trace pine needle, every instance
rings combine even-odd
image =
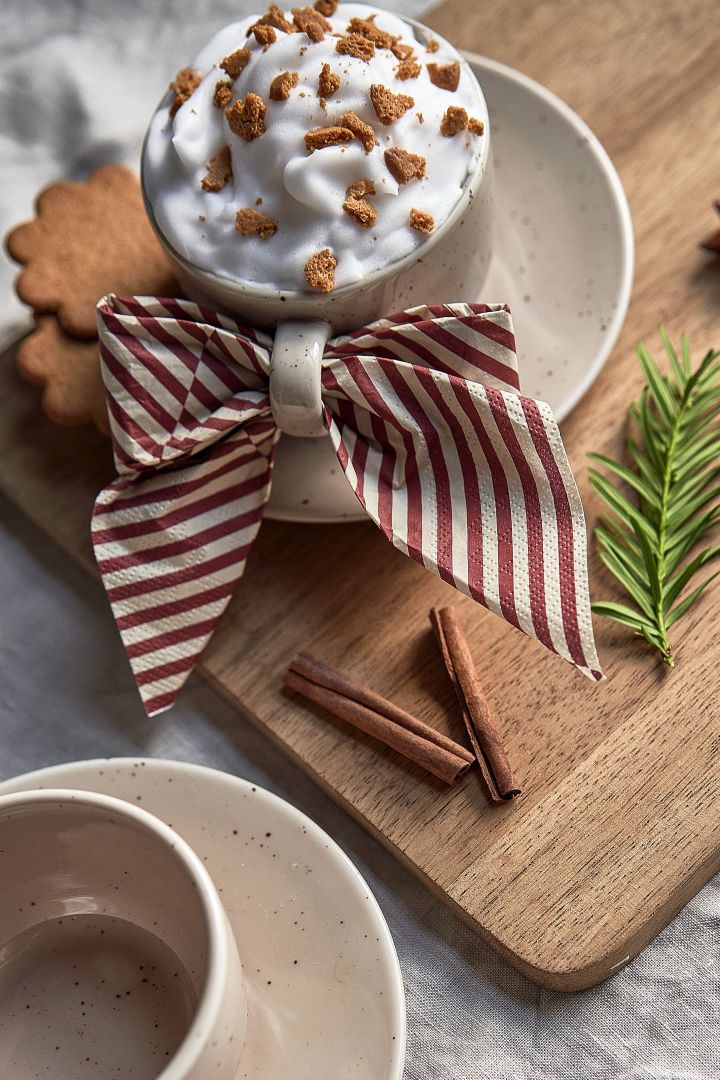
[[[720,552],[720,543],[695,550],[720,518],[720,352],[711,349],[693,371],[688,340],[683,336],[679,356],[662,327],[660,332],[670,369],[664,374],[642,344],[637,351],[646,384],[639,399],[628,412],[627,464],[596,453],[589,456],[606,471],[589,470],[590,484],[609,509],[609,516],[600,521],[594,531],[601,560],[625,591],[627,602],[599,601],[592,604],[594,612],[628,627],[661,653],[663,661],[672,668],[676,661],[668,633],[720,572],[714,572],[695,585],[694,580],[699,571]]]

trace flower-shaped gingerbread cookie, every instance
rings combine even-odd
[[[18,296],[39,314],[56,313],[62,329],[73,337],[91,339],[96,337],[95,305],[105,293],[173,295],[177,290],[168,260],[153,232],[146,215],[138,177],[125,166],[114,164],[101,167],[83,183],[61,182],[46,187],[37,198],[37,219],[18,226],[6,237],[9,254],[24,267],[16,283]]]
[[[42,403],[46,415],[54,422],[66,426],[73,426],[93,421],[101,432],[108,434],[109,428],[103,384],[100,369],[97,341],[83,341],[65,334],[54,316],[37,316],[37,329],[21,343],[17,355],[17,367],[28,381],[44,387]]]

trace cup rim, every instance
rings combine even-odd
[[[146,189],[145,172],[145,149],[149,131],[149,124],[143,139],[140,157],[141,166],[140,173],[141,191],[146,214],[154,232],[167,253],[188,275],[211,283],[245,298],[261,301],[280,297],[292,303],[331,302],[341,301],[397,275],[429,254],[446,235],[465,211],[476,192],[472,187],[484,179],[490,161],[491,125],[483,90],[464,54],[456,48],[462,67],[477,83],[488,121],[485,127],[482,149],[474,170],[465,177],[461,194],[451,211],[440,226],[427,237],[420,246],[399,259],[375,269],[357,280],[332,290],[328,295],[310,290],[278,289],[271,285],[259,285],[216,274],[197,265],[178,252],[164,234],[158,224]],[[407,16],[396,14],[397,18],[411,26],[421,35],[420,40],[435,36],[429,28],[419,21]],[[163,95],[159,107],[167,95]]]
[[[206,972],[196,1008],[184,1037],[170,1060],[158,1075],[157,1080],[184,1080],[199,1058],[205,1047],[208,1033],[221,1009],[228,975],[229,951],[225,946],[230,931],[220,897],[202,860],[184,839],[162,820],[143,808],[113,796],[67,788],[48,788],[0,795],[0,819],[9,808],[58,803],[84,805],[120,816],[155,836],[179,862],[193,884],[203,913],[207,948]]]

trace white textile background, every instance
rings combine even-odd
[[[406,985],[409,1027],[407,1080],[709,1080],[720,1075],[720,882],[712,882],[635,962],[604,986],[570,997],[536,989],[489,952],[467,929],[290,763],[198,680],[192,681],[175,710],[152,721],[145,718],[100,587],[60,553],[7,503],[0,500],[0,778],[57,761],[108,755],[145,755],[184,759],[222,768],[265,785],[298,805],[329,831],[360,867],[378,897],[396,941]],[[102,162],[133,159],[153,105],[174,72],[218,26],[253,10],[247,0],[4,0],[0,6],[0,232],[31,214],[33,195],[42,184],[61,177],[81,178]],[[10,290],[15,270],[4,255],[0,264],[0,336],[6,336],[27,317]],[[417,16],[428,6],[423,0],[404,0],[386,5]]]

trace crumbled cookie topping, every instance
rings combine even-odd
[[[370,96],[375,113],[382,124],[388,126],[392,124],[402,116],[406,111],[414,106],[414,98],[401,94],[395,94],[381,84],[372,84],[370,90]]]
[[[421,66],[414,57],[411,57],[401,60],[395,69],[395,75],[398,80],[404,81],[417,78],[421,72]]]
[[[349,34],[348,36],[339,38],[336,45],[336,52],[362,60],[367,63],[375,54],[375,46],[373,42],[362,36],[357,34]]]
[[[259,26],[270,26],[284,33],[294,33],[294,26],[286,20],[282,11],[276,4],[271,4],[267,13],[260,17],[247,31],[248,37]]]
[[[411,228],[421,233],[428,234],[433,231],[435,225],[435,221],[432,215],[416,208],[411,208],[409,216],[409,223]]]
[[[232,84],[230,80],[218,80],[216,83],[213,98],[213,104],[218,108],[226,108],[231,102],[233,97],[232,88]]]
[[[298,32],[304,32],[315,43],[323,40],[326,32],[332,31],[332,25],[324,18],[320,12],[312,8],[292,8],[294,26]]]
[[[409,59],[413,56],[414,51],[413,47],[409,44],[396,40],[391,47],[391,50],[397,59],[401,61]]]
[[[319,128],[306,132],[304,138],[307,149],[312,152],[329,146],[342,144],[350,142],[355,138],[353,131],[346,127],[340,126],[330,126],[332,127]]]
[[[374,206],[365,199],[349,196],[343,204],[343,210],[356,220],[360,226],[366,229],[371,228],[375,223],[377,219],[377,211]]]
[[[332,25],[316,7],[311,7],[310,6],[293,8],[292,11],[293,15],[297,15],[301,18],[306,17],[317,23],[322,27],[324,31],[330,33],[333,29]]]
[[[190,97],[202,80],[202,76],[200,72],[189,68],[184,68],[179,70],[174,79],[170,84],[170,89],[174,92],[174,97],[169,107],[169,116],[173,118],[179,109]]]
[[[257,235],[260,239],[265,240],[273,236],[277,231],[278,226],[276,222],[261,212],[251,208],[242,208],[236,212],[236,229],[244,236]]]
[[[468,113],[463,107],[451,106],[446,111],[441,121],[440,130],[441,134],[446,137],[452,137],[467,129],[468,125]]]
[[[206,176],[201,181],[202,188],[207,191],[216,192],[223,189],[233,176],[230,150],[229,146],[224,146],[208,163]]]
[[[458,60],[445,65],[439,65],[435,63],[429,63],[426,65],[430,79],[435,85],[442,89],[452,92],[456,91],[459,84],[460,76],[460,65]]]
[[[348,25],[348,29],[349,33],[361,36],[372,42],[376,47],[389,49],[393,47],[397,39],[392,35],[387,32],[382,30],[375,25],[375,20],[376,16],[374,14],[365,19],[357,17],[351,18]]]
[[[324,63],[318,78],[317,91],[317,95],[320,99],[322,103],[326,103],[328,97],[336,93],[340,86],[341,80],[339,75],[331,71],[329,64]]]
[[[346,196],[349,198],[361,199],[368,195],[373,196],[376,194],[376,188],[374,182],[369,179],[361,179],[349,185],[346,189]]]
[[[340,122],[344,127],[350,130],[353,134],[362,144],[365,151],[369,153],[377,143],[375,132],[371,125],[367,124],[358,117],[356,113],[349,111],[342,115]]]
[[[278,101],[283,101],[288,100],[291,90],[299,84],[299,74],[295,72],[284,71],[273,79],[270,86],[269,95],[270,99]]]
[[[336,13],[338,6],[339,0],[316,0],[314,7],[319,13],[328,18]]]
[[[237,78],[247,65],[251,58],[252,54],[250,48],[240,48],[227,56],[220,62],[219,67],[223,69],[229,77],[233,80]]]
[[[429,53],[436,53],[439,49],[439,42],[435,39],[430,39],[426,46],[426,51]]]
[[[484,125],[483,121],[477,118],[471,117],[468,122],[468,131],[474,135],[483,135],[484,131]]]
[[[306,261],[304,269],[306,280],[310,287],[322,292],[330,292],[334,288],[335,280],[335,272],[337,261],[330,249],[326,248],[314,254]]]
[[[267,107],[261,98],[253,93],[248,93],[245,100],[237,99],[232,107],[225,109],[225,116],[231,131],[240,136],[247,141],[251,141],[264,133],[266,129],[265,118]]]
[[[405,184],[414,179],[422,179],[425,175],[426,161],[424,157],[396,147],[391,147],[384,152],[384,159],[387,167],[398,184]]]
[[[265,50],[277,41],[277,34],[275,29],[272,25],[256,24],[252,30],[252,32],[258,44],[262,45]]]

